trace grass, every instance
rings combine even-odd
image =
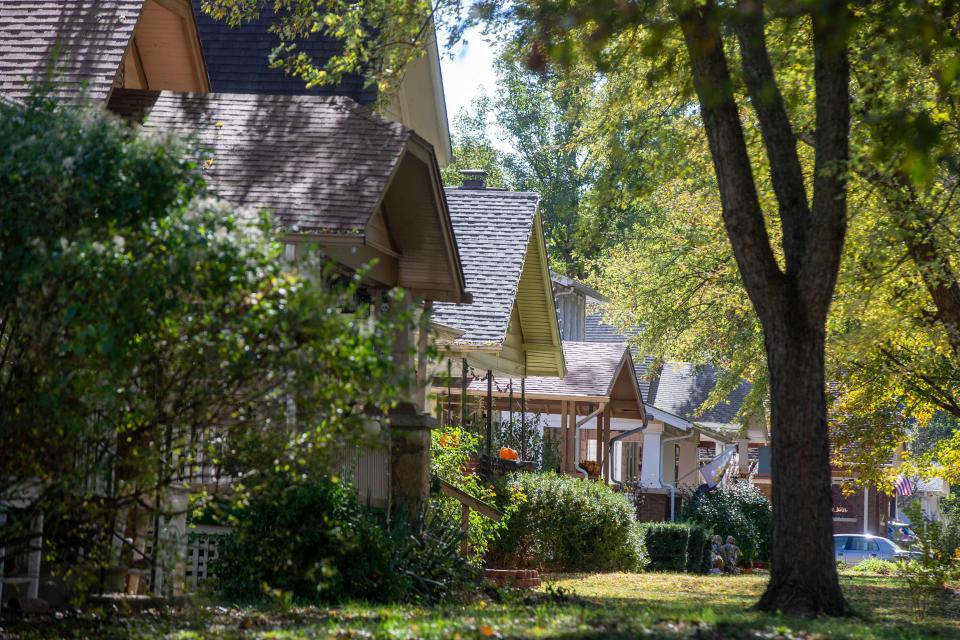
[[[0,638],[168,638],[182,640],[197,638],[238,639],[363,638],[659,638],[815,640],[837,639],[890,640],[960,638],[960,596],[946,595],[921,622],[913,618],[908,591],[900,580],[891,577],[841,575],[844,591],[861,616],[846,620],[824,619],[807,620],[761,614],[748,609],[764,589],[766,577],[757,575],[732,577],[645,573],[644,574],[551,575],[545,587],[536,593],[508,593],[498,601],[486,598],[471,604],[433,607],[351,605],[332,609],[307,608],[256,610],[210,606],[169,614],[143,614],[133,617],[88,614],[56,620],[36,619],[0,629]]]

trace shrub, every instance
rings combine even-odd
[[[710,532],[702,526],[684,523],[654,522],[641,525],[645,548],[650,560],[649,569],[657,571],[685,571],[691,573],[707,573],[710,567]]]
[[[641,524],[646,551],[650,560],[649,569],[656,571],[684,571],[687,565],[687,547],[689,535],[689,525],[660,522]]]
[[[873,574],[887,576],[893,575],[897,573],[898,567],[896,563],[883,560],[879,558],[869,558],[850,568],[850,571],[857,573]]]
[[[711,531],[702,526],[696,525],[690,525],[687,547],[687,559],[685,571],[689,573],[708,573],[711,567]]]
[[[731,487],[693,495],[686,499],[681,510],[681,520],[700,524],[725,538],[731,535],[735,538],[745,561],[760,560],[769,562],[772,527],[772,512],[770,504],[765,495],[757,489],[745,483],[735,483]]]
[[[213,564],[216,590],[223,596],[236,602],[255,602],[274,597],[306,603],[337,602],[350,599],[385,602],[396,601],[435,601],[465,590],[476,574],[459,555],[460,533],[441,518],[425,519],[414,531],[408,524],[387,529],[360,506],[350,485],[331,478],[308,485],[286,487],[273,492],[264,492],[234,513],[236,528],[221,543],[219,557]]]
[[[473,497],[492,505],[498,502],[496,489],[485,483],[480,475],[467,469],[467,464],[475,457],[479,450],[479,438],[461,427],[450,426],[432,431],[431,470],[433,475],[450,483]],[[473,560],[477,565],[481,565],[491,542],[499,533],[505,524],[504,520],[499,523],[493,521],[483,515],[471,510],[469,523],[468,540]],[[449,497],[443,496],[437,499],[438,516],[459,527],[461,516],[461,502]]]
[[[904,511],[911,521],[911,528],[919,543],[920,557],[900,563],[899,570],[907,583],[912,605],[917,618],[922,619],[933,601],[944,594],[947,583],[960,579],[960,538],[956,514],[948,514],[948,518],[944,523],[929,518],[922,512],[919,501],[914,501]]]
[[[489,558],[492,564],[517,568],[532,567],[553,571],[633,571],[641,569],[645,563],[642,538],[633,507],[627,498],[604,485],[550,472],[545,474],[519,473],[510,477],[507,489],[517,497],[515,512],[509,519],[504,530],[491,547]]]

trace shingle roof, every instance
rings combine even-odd
[[[716,385],[719,371],[714,367],[708,365],[698,366],[691,363],[672,362],[664,364],[663,369],[650,386],[650,394],[654,406],[690,421],[710,423],[727,424],[735,422],[736,416],[751,386],[749,382],[742,381],[735,390],[728,395],[726,399],[702,412],[697,411]]]
[[[481,346],[498,346],[503,343],[517,291],[539,201],[539,194],[490,189],[447,188],[445,192],[466,281],[466,290],[473,295],[473,303],[469,305],[456,305],[448,303],[437,303],[434,308],[434,320],[465,331],[464,335],[456,340],[458,344]]]
[[[385,120],[345,97],[297,96],[267,96],[232,94],[184,94],[116,89],[110,102],[110,110],[135,119],[147,114],[146,128],[173,129],[194,135],[212,155],[204,172],[217,195],[233,203],[272,210],[284,228],[297,232],[353,233],[362,230],[386,189],[412,133],[407,127]]]
[[[31,83],[44,78],[55,51],[58,55],[54,79],[57,84],[56,93],[63,97],[72,97],[80,93],[85,85],[90,99],[103,101],[107,98],[142,9],[144,0],[1,0],[0,5],[0,92],[11,97],[25,97],[31,92]]]
[[[626,343],[600,343],[563,341],[563,350],[568,374],[562,378],[533,376],[525,378],[525,390],[527,394],[535,394],[567,396],[602,397],[608,396],[610,388],[627,348]],[[469,389],[473,391],[486,391],[486,380],[472,381]],[[519,389],[519,381],[515,378],[514,392]],[[506,384],[506,380],[496,379],[496,383]]]
[[[200,0],[193,0],[194,12],[212,90],[218,92],[253,93],[261,94],[338,95],[349,97],[361,104],[370,105],[377,100],[376,86],[365,87],[364,77],[357,74],[346,74],[339,84],[308,88],[301,78],[286,75],[282,69],[268,68],[268,56],[279,43],[279,38],[268,29],[276,19],[271,3],[262,3],[260,18],[232,28],[225,22],[215,20],[201,11]],[[317,67],[321,66],[332,56],[343,49],[336,40],[321,34],[313,34],[310,38],[297,42],[297,51],[307,53]]]
[[[710,365],[696,365],[692,363],[676,362],[665,363],[658,375],[650,375],[650,369],[655,359],[651,356],[635,356],[635,366],[646,403],[689,421],[712,423],[716,426],[733,423],[751,386],[749,382],[744,381],[722,402],[700,413],[696,412],[717,384],[718,370]],[[589,342],[608,342],[623,341],[623,335],[615,328],[602,322],[601,313],[587,315],[585,335]]]

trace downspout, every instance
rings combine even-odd
[[[690,433],[663,439],[660,444],[660,459],[659,480],[661,484],[670,487],[670,518],[671,522],[675,521],[675,500],[676,488],[675,484],[665,482],[663,478],[663,446],[669,443],[686,440],[692,436],[697,435],[696,431],[691,429]]]
[[[645,410],[644,412],[643,421],[641,426],[621,433],[613,438],[609,441],[609,447],[608,470],[607,477],[618,486],[618,489],[622,490],[624,486],[624,482],[613,479],[612,469],[613,465],[613,457],[614,445],[618,442],[634,434],[640,433],[647,428],[649,420]]]
[[[575,470],[580,473],[582,473],[584,478],[589,477],[588,471],[579,465],[580,453],[580,437],[579,439],[580,430],[587,422],[601,413],[605,408],[605,404],[600,404],[599,408],[575,423],[575,449],[574,453],[575,461]]]

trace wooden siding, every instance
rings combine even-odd
[[[133,39],[125,55],[123,66],[125,88],[180,91],[185,92],[209,92],[209,86],[190,4],[184,0],[146,0]]]
[[[431,173],[436,170],[410,149],[401,162],[383,201],[383,212],[389,236],[399,256],[399,285],[422,293],[423,297],[433,300],[457,301],[460,296],[457,272],[459,267],[454,257],[453,238],[446,235],[444,222],[445,214],[442,206],[438,175],[436,185],[431,180]]]
[[[539,212],[534,218],[534,228],[529,241],[517,293],[516,302],[523,328],[523,336],[527,353],[526,362],[526,376],[564,376],[562,352],[555,302],[552,291],[552,284],[549,275],[541,222]]]

